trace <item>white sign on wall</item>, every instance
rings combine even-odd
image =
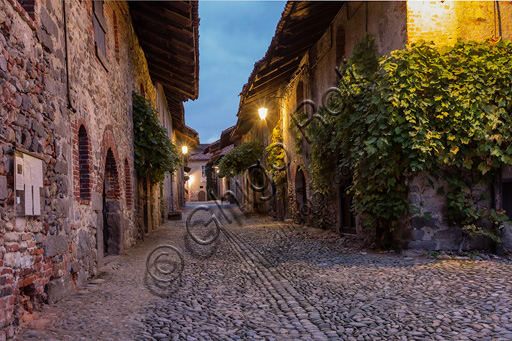
[[[41,214],[41,210],[43,182],[43,161],[41,158],[33,156],[16,149],[15,154],[14,173],[15,189],[15,197],[18,214],[28,216],[37,216]]]

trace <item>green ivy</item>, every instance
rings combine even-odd
[[[152,107],[150,102],[141,94],[137,92],[133,92],[133,111],[134,133],[135,155],[135,168],[138,176],[143,177],[149,177],[152,183],[158,183],[163,180],[167,172],[173,173],[178,167],[182,165],[182,158],[176,147],[168,137],[166,129],[160,125],[158,118],[158,112]]]
[[[262,148],[261,144],[255,141],[245,142],[240,145],[241,146],[236,147],[224,155],[220,161],[218,165],[219,169],[219,174],[230,176],[232,177],[238,174],[241,174],[257,161],[261,156],[262,152]]]
[[[509,40],[496,43],[459,42],[453,47],[436,47],[433,43],[417,42],[378,60],[372,36],[365,36],[341,71],[340,92],[331,96],[327,106],[319,110],[329,124],[324,126],[316,123],[307,127],[312,144],[312,183],[320,191],[327,192],[330,181],[327,160],[337,160],[339,169],[347,165],[353,169],[354,179],[350,190],[354,196],[353,209],[362,214],[366,226],[392,228],[409,209],[407,181],[423,171],[446,182],[448,187],[438,189],[445,194],[451,222],[461,227],[468,235],[487,235],[499,242],[499,237],[496,233],[508,219],[503,211],[494,211],[484,197],[473,190],[473,184],[490,183],[494,171],[499,171],[501,166],[512,164],[512,131],[510,127],[512,108],[512,44]],[[496,231],[485,230],[481,223],[486,220],[492,222]]]
[[[267,154],[267,161],[268,169],[272,176],[274,182],[279,190],[280,196],[284,195],[285,184],[287,180],[285,168],[285,152],[284,148],[279,144],[283,142],[283,136],[281,127],[282,119],[280,119],[277,123],[272,132],[271,137],[271,144],[266,148]]]

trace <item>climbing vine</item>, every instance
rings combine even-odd
[[[334,158],[340,171],[344,167],[352,167],[354,176],[350,191],[354,194],[353,210],[362,213],[366,226],[392,228],[409,209],[416,213],[409,203],[407,182],[422,171],[429,175],[428,181],[434,188],[434,179],[441,179],[438,192],[445,195],[451,223],[460,226],[467,235],[486,235],[500,242],[497,232],[508,219],[504,211],[491,209],[489,199],[475,191],[475,184],[491,183],[494,171],[499,171],[501,166],[512,164],[512,131],[510,127],[512,108],[512,44],[509,40],[496,43],[459,42],[451,47],[438,47],[431,43],[419,41],[378,60],[373,36],[367,36],[357,47],[349,61],[342,67],[339,93],[332,94],[326,106],[320,112],[329,124],[325,125],[314,123],[307,128],[312,142],[312,183],[319,191],[328,192],[329,176],[324,161]],[[485,230],[482,223],[486,220],[494,224],[494,231]]]
[[[262,148],[261,144],[255,141],[245,142],[240,145],[241,146],[236,147],[224,155],[220,161],[218,165],[219,169],[219,175],[225,176],[227,175],[232,177],[232,176],[243,173],[246,170],[252,165],[256,163],[261,156],[262,152]]]
[[[172,143],[167,134],[167,130],[161,126],[158,120],[158,112],[152,107],[150,102],[141,94],[137,92],[133,92],[133,112],[135,155],[135,168],[138,176],[145,177],[149,177],[153,183],[158,183],[164,179],[166,172],[174,172],[178,166],[182,165],[182,159],[175,145]]]
[[[277,123],[272,132],[271,137],[271,144],[266,148],[267,154],[267,161],[268,169],[272,176],[273,181],[279,190],[281,197],[284,193],[284,190],[286,182],[285,157],[285,151],[282,145],[283,140],[282,129],[281,130],[282,118]]]

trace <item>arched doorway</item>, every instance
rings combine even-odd
[[[103,250],[104,256],[111,255],[115,255],[120,253],[122,248],[122,218],[121,211],[120,192],[118,170],[116,160],[111,149],[109,147],[105,161],[105,171],[103,181]]]
[[[198,197],[198,201],[206,201],[206,192],[202,190],[200,192],[199,190]]]
[[[308,212],[309,208],[307,205],[307,199],[306,180],[305,175],[303,171],[299,166],[297,169],[295,179],[295,194],[297,213],[303,216]],[[304,218],[305,221],[305,217]]]

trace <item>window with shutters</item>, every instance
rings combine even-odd
[[[108,72],[107,63],[106,38],[106,23],[104,18],[103,7],[104,1],[98,1],[94,0],[93,3],[93,22],[95,38],[95,46],[96,54],[98,58]]]

